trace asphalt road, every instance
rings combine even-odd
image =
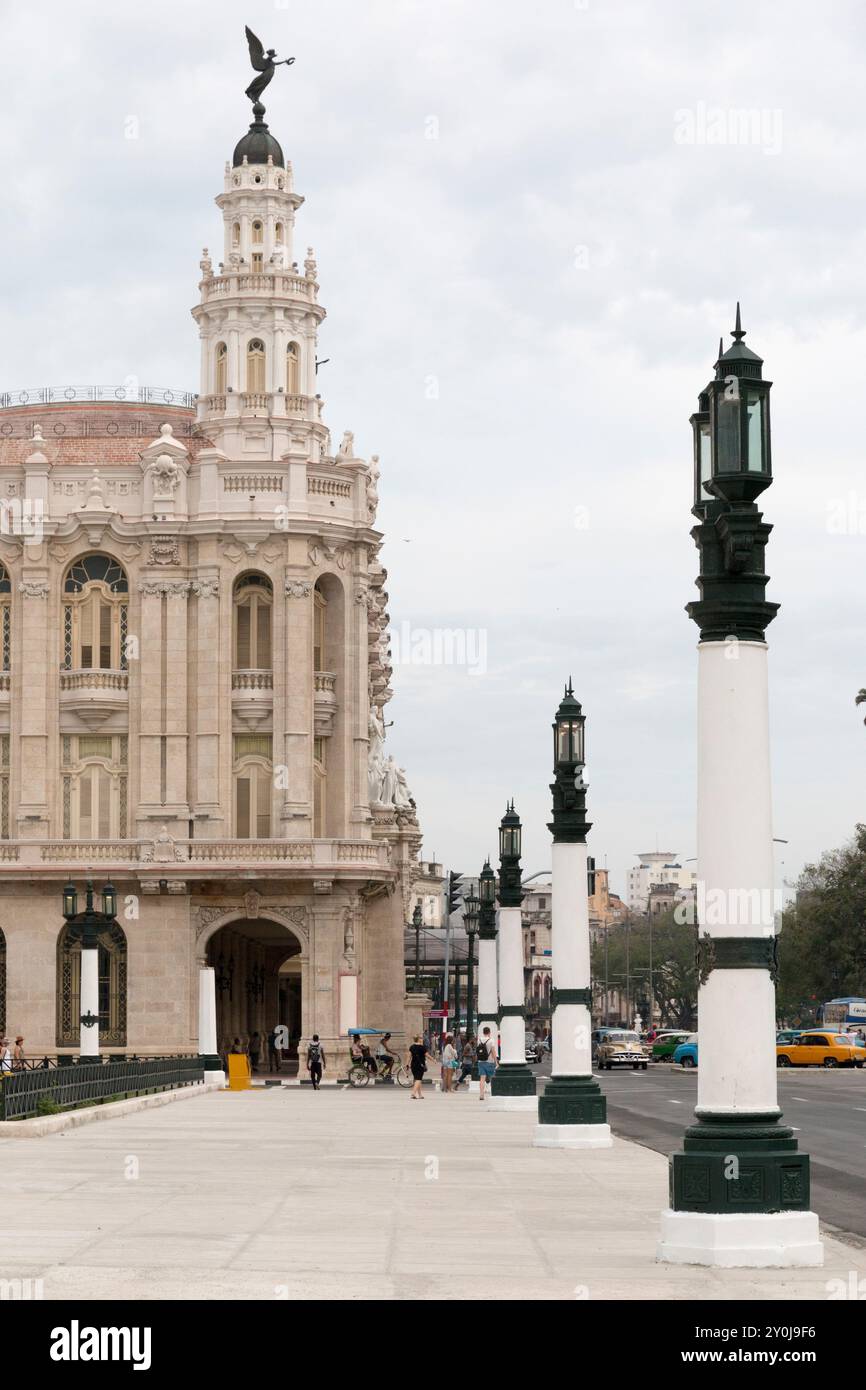
[[[824,1222],[866,1243],[866,1070],[803,1068],[778,1071],[779,1099],[785,1121],[795,1129],[799,1145],[811,1155],[811,1205]],[[608,1119],[614,1133],[668,1155],[678,1145],[696,1104],[697,1072],[657,1062],[645,1072],[618,1070],[596,1074],[608,1100]],[[535,1069],[540,1078],[551,1071],[548,1060]]]

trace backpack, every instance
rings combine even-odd
[[[307,1054],[307,1061],[308,1065],[318,1065],[321,1060],[321,1045],[316,1042],[312,1042],[308,1045]]]
[[[476,1060],[479,1062],[485,1062],[489,1060],[488,1042],[481,1041],[477,1044],[476,1051]]]

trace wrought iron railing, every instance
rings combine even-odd
[[[47,386],[4,392],[0,392],[0,410],[27,405],[72,402],[129,402],[141,404],[154,403],[193,408],[198,396],[194,393],[159,387],[99,385],[93,386],[75,385],[53,387]]]
[[[30,1059],[29,1067],[0,1073],[0,1120],[15,1120],[72,1109],[83,1105],[171,1089],[204,1081],[202,1057],[191,1054],[144,1058],[128,1057],[105,1061],[82,1060],[69,1057]]]

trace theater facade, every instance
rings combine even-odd
[[[376,521],[378,460],[359,458],[351,430],[332,441],[316,381],[317,334],[323,318],[315,253],[295,251],[295,219],[302,202],[282,150],[259,114],[227,163],[219,197],[223,247],[200,258],[199,299],[192,311],[201,343],[201,389],[194,395],[138,384],[0,391],[0,1030],[25,1036],[27,1054],[77,1052],[80,1032],[80,946],[61,914],[63,884],[116,885],[118,909],[99,937],[100,1046],[116,1054],[198,1050],[200,974],[207,967],[216,1001],[218,1044],[281,1025],[292,1048],[317,1031],[333,1055],[346,1053],[348,1027],[369,1021],[400,1036],[404,1025],[403,932],[417,870],[420,835],[414,800],[385,736],[384,707],[391,696],[386,579]]]

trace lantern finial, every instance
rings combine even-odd
[[[740,304],[738,300],[736,307],[736,317],[735,328],[732,333],[732,337],[738,342],[745,336],[745,332],[741,327],[741,319]]]

